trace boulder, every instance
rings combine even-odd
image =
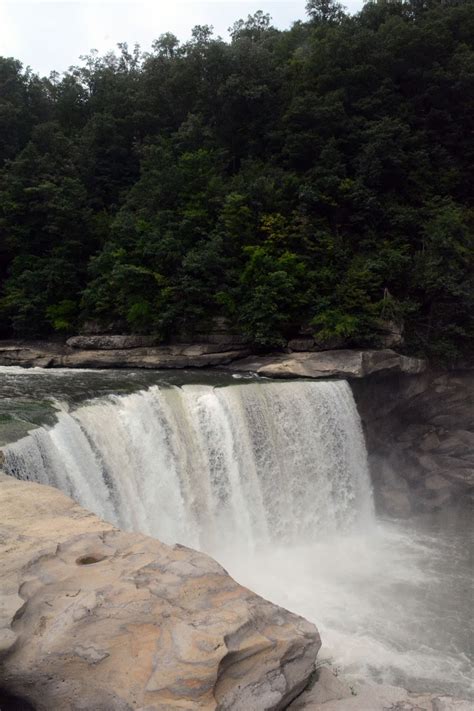
[[[307,621],[263,599],[237,583],[212,558],[179,545],[169,546],[140,534],[120,531],[78,506],[57,489],[0,475],[0,622],[0,694],[32,704],[36,711],[112,711],[194,709],[204,711],[283,709],[303,690],[313,672],[320,641],[316,628]]]
[[[259,358],[251,357],[233,364],[231,369],[242,371],[253,371],[262,376],[278,378],[291,378],[295,377],[318,378],[338,377],[347,378],[361,378],[374,374],[400,373],[413,374],[422,372],[426,366],[425,361],[400,355],[391,350],[334,350],[319,352],[310,352],[272,355]]]

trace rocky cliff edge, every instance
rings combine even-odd
[[[235,582],[217,562],[205,555],[179,545],[169,546],[140,534],[123,532],[102,521],[53,488],[0,476],[0,691],[29,702],[38,711],[138,711],[169,711],[176,709],[220,710],[283,709],[302,691],[314,669],[320,640],[316,627],[305,620],[265,600]]]

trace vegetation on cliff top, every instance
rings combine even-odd
[[[205,329],[215,316],[225,316],[259,346],[272,347],[308,326],[321,338],[343,337],[349,343],[376,344],[380,320],[405,320],[407,351],[450,359],[464,354],[472,343],[473,286],[474,82],[474,2],[446,0],[386,0],[368,3],[353,17],[331,0],[309,0],[307,22],[296,22],[288,31],[278,31],[262,11],[233,24],[230,43],[214,36],[209,26],[195,26],[191,40],[183,45],[171,34],[160,35],[148,53],[122,44],[116,54],[88,56],[66,74],[40,78],[11,57],[0,60],[0,333],[31,337],[75,330],[86,319],[120,323],[130,331],[161,335]]]

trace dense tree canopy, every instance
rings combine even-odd
[[[276,30],[262,11],[232,25],[229,43],[214,35],[211,26],[196,26],[189,42],[182,44],[170,33],[159,36],[148,53],[121,43],[116,53],[102,57],[93,52],[65,74],[41,78],[12,58],[0,58],[0,334],[32,337],[73,332],[87,319],[119,323],[124,330],[166,336],[205,330],[216,316],[225,316],[256,345],[275,348],[304,328],[322,339],[341,338],[358,345],[377,344],[381,320],[405,321],[407,351],[448,360],[464,355],[472,345],[473,284],[474,86],[474,3],[470,0],[382,0],[368,3],[352,17],[334,0],[309,0],[307,23],[297,22],[287,31]]]

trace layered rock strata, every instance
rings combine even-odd
[[[222,341],[218,343],[176,344],[164,346],[138,346],[133,336],[81,336],[70,339],[67,344],[35,342],[8,341],[0,342],[0,365],[18,365],[27,367],[112,368],[178,368],[224,366],[231,364],[231,369],[238,372],[253,372],[265,377],[280,378],[326,378],[330,377],[351,378],[362,378],[375,373],[398,373],[413,374],[423,372],[426,367],[425,361],[400,355],[392,350],[330,350],[319,352],[282,353],[264,356],[249,356],[250,351],[245,344]]]
[[[414,374],[423,372],[426,367],[426,361],[401,355],[390,349],[383,350],[331,350],[320,352],[302,352],[287,354],[279,354],[260,357],[251,357],[237,361],[230,366],[232,370],[253,372],[265,377],[278,378],[326,378],[331,377],[350,378],[363,378],[376,373],[397,373]]]
[[[414,514],[449,509],[455,504],[467,509],[473,505],[474,485],[474,370],[465,369],[449,372],[427,371],[413,377],[376,377],[361,381],[352,381],[351,385],[364,426],[372,479],[379,509],[394,516],[407,517]]]
[[[141,368],[158,369],[195,367],[199,368],[225,365],[236,359],[246,357],[250,352],[245,346],[224,344],[179,344],[164,346],[135,346],[126,341],[116,340],[130,338],[113,336],[93,337],[82,336],[73,341],[74,345],[35,342],[0,342],[0,365],[8,366],[13,365],[49,368],[61,367],[74,368]],[[117,343],[121,343],[121,347],[117,347]]]
[[[171,711],[175,709],[198,709],[202,711],[238,711],[284,709],[303,690],[314,668],[320,641],[316,628],[307,621],[268,602],[235,582],[218,563],[205,555],[178,545],[171,547],[142,535],[118,530],[73,503],[66,495],[52,488],[0,475],[0,692],[29,702],[38,711],[133,711]]]

